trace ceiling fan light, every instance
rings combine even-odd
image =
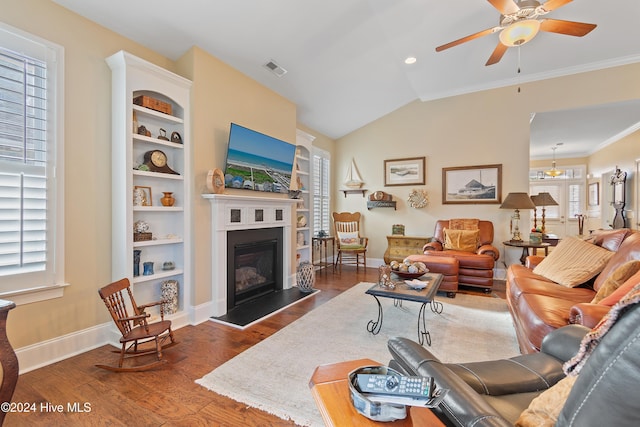
[[[539,30],[540,26],[540,21],[533,19],[529,19],[527,20],[517,21],[501,31],[499,35],[500,42],[504,45],[511,47],[523,45],[535,37]]]

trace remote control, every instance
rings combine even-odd
[[[361,392],[380,395],[401,396],[421,398],[431,398],[433,393],[434,386],[432,377],[410,376],[412,377],[393,375],[369,374],[358,374],[357,377],[358,386]]]

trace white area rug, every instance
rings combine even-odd
[[[365,330],[368,321],[377,319],[377,305],[373,297],[364,293],[372,283],[360,283],[310,312],[291,324],[230,360],[196,382],[212,391],[305,426],[324,426],[322,418],[315,405],[308,383],[316,366],[355,359],[368,358],[386,365],[391,358],[386,346],[389,337],[403,336],[417,341],[417,319],[420,303],[404,301],[402,307],[394,307],[392,299],[380,298],[384,312],[384,319],[380,333],[374,336]],[[444,362],[467,362],[509,357],[519,354],[515,334],[505,301],[497,298],[459,294],[453,299],[439,296],[435,298],[444,304],[443,312],[437,315],[427,308],[426,318],[432,341],[430,350]]]

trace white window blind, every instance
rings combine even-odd
[[[314,148],[312,165],[313,183],[313,229],[315,233],[323,229],[328,234],[332,234],[330,228],[330,160],[328,152]]]
[[[13,295],[59,285],[63,281],[61,262],[62,235],[56,235],[56,231],[61,232],[62,216],[57,213],[62,181],[55,178],[60,143],[58,136],[61,129],[58,122],[61,118],[56,94],[60,89],[61,64],[57,63],[63,49],[17,30],[0,25],[0,296],[6,298]]]

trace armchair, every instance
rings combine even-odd
[[[493,245],[494,231],[492,222],[475,219],[453,219],[449,220],[437,220],[432,241],[424,246],[423,250],[425,255],[442,256],[456,258],[459,262],[459,269],[458,280],[461,285],[484,288],[485,292],[489,292],[493,286],[493,269],[496,261],[500,255],[499,250]]]
[[[335,212],[333,214],[335,237],[336,235],[337,254],[335,264],[340,266],[340,273],[342,264],[355,264],[357,269],[361,263],[366,269],[366,254],[368,242],[368,238],[360,236],[360,221],[361,215],[358,211],[354,213],[346,212],[339,213]]]
[[[640,380],[640,373],[636,368],[640,363],[640,306],[637,294],[632,304],[618,310],[617,315],[601,329],[594,330],[585,337],[590,330],[581,325],[570,325],[554,330],[544,338],[540,352],[503,360],[458,364],[445,364],[423,347],[408,339],[399,337],[389,340],[388,347],[393,357],[389,366],[408,375],[433,376],[437,387],[450,389],[435,413],[449,426],[513,426],[519,418],[535,398],[564,378],[563,363],[570,361],[565,367],[579,372],[563,404],[559,397],[552,401],[558,412],[556,426],[640,425],[640,414],[633,396]],[[587,353],[579,364],[573,358],[578,353],[578,359]],[[540,405],[543,398],[533,404]]]

